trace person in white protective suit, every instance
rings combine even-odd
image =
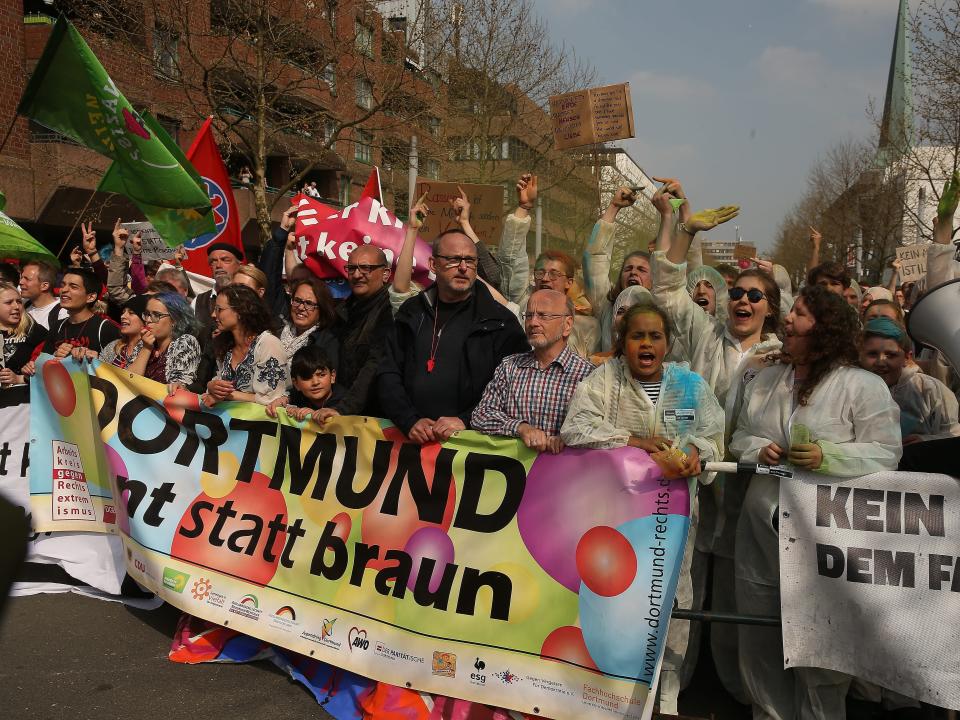
[[[535,207],[538,193],[538,177],[528,173],[521,176],[516,185],[518,204],[515,210],[505,217],[498,254],[502,267],[502,290],[507,299],[517,306],[518,320],[523,324],[528,301],[532,293],[537,290],[550,289],[560,292],[571,298],[575,310],[573,330],[567,343],[580,357],[587,358],[600,347],[600,324],[594,316],[593,308],[575,280],[576,270],[575,261],[565,253],[554,250],[545,250],[536,258],[533,274],[534,282],[530,283],[530,271],[527,250],[527,235],[531,225],[530,211]]]
[[[615,348],[617,344],[618,330],[624,315],[631,306],[642,302],[653,303],[653,299],[649,290],[642,286],[636,285],[626,287],[617,297],[613,307],[613,314],[614,322],[611,333],[611,350],[604,352],[598,352],[591,355],[589,359],[596,367],[615,357]]]
[[[561,430],[561,437],[566,445],[599,448],[614,448],[629,445],[654,454],[672,443],[688,455],[679,477],[699,476],[700,483],[709,483],[712,478],[700,472],[701,463],[720,459],[723,455],[724,415],[712,392],[703,379],[682,365],[662,363],[670,340],[664,312],[649,302],[631,306],[624,316],[617,342],[616,357],[602,365],[581,382],[574,394]],[[660,676],[660,712],[676,714],[680,686],[679,673],[687,645],[689,621],[670,621]],[[696,523],[696,496],[691,500],[691,521],[676,596],[679,607],[689,608],[692,597],[690,567]]]
[[[787,462],[799,468],[838,477],[851,477],[896,468],[901,452],[898,409],[881,378],[857,367],[857,314],[840,296],[816,285],[803,288],[785,322],[784,351],[790,362],[762,370],[748,386],[729,450],[740,460],[774,465]],[[781,629],[741,625],[739,629],[739,654],[741,675],[753,708],[753,717],[780,720],[844,720],[845,700],[852,677],[818,667],[784,670]],[[743,614],[775,616],[780,612],[778,518],[779,478],[755,474],[750,481],[737,528],[735,561],[737,608]]]
[[[726,322],[704,312],[687,291],[689,247],[697,232],[709,230],[734,216],[726,209],[691,214],[688,202],[679,207],[680,222],[677,233],[659,246],[653,256],[653,290],[655,301],[669,316],[675,346],[683,347],[692,370],[704,378],[725,410],[726,438],[731,434],[738,413],[744,385],[761,369],[777,359],[781,343],[776,334],[780,320],[780,290],[772,275],[755,268],[742,271],[726,294]],[[693,609],[700,609],[705,595],[710,553],[714,554],[712,609],[719,612],[733,612],[735,608],[733,549],[736,523],[743,494],[743,487],[721,475],[700,498],[700,518],[692,573],[694,593]],[[712,653],[719,677],[727,691],[737,699],[746,700],[739,677],[736,646],[738,637],[735,626],[717,623],[710,627]],[[672,205],[661,202],[661,195],[685,198],[679,182],[669,181],[654,196],[653,203],[661,213],[661,224],[674,228]],[[689,658],[694,662],[702,628],[699,623],[692,630]],[[688,664],[682,678],[688,681],[694,668]]]
[[[867,321],[860,342],[860,366],[883,378],[900,410],[900,426],[904,444],[960,435],[958,423],[958,402],[956,397],[943,383],[921,372],[918,367],[907,365],[912,353],[913,345],[904,326],[883,317]]]

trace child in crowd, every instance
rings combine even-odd
[[[266,413],[271,417],[277,417],[277,407],[285,407],[287,415],[299,421],[312,419],[322,423],[335,413],[321,412],[328,409],[343,396],[343,391],[336,384],[336,372],[335,365],[321,347],[309,345],[300,349],[294,354],[291,365],[291,376],[293,389],[290,393],[275,400],[268,405]]]
[[[886,317],[870,319],[866,324],[860,342],[860,366],[878,375],[885,381],[895,401],[900,408],[900,424],[904,444],[960,434],[958,423],[958,402],[956,397],[942,382],[920,372],[918,367],[908,365],[912,355],[912,343],[904,327]]]

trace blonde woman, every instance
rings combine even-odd
[[[43,343],[47,335],[47,330],[33,319],[25,310],[18,288],[9,282],[0,281],[0,337],[2,337],[2,352],[0,352],[0,387],[22,384],[26,381],[21,371],[24,365],[30,362],[34,350]]]

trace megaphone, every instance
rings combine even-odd
[[[955,371],[960,373],[960,278],[946,282],[929,291],[916,302],[907,317],[907,329],[910,336],[916,342],[933,347],[943,355]]]

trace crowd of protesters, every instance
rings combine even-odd
[[[295,209],[288,210],[254,266],[232,244],[216,243],[205,248],[215,287],[195,297],[178,253],[166,264],[142,261],[139,242],[117,221],[109,260],[100,258],[93,229],[83,226],[82,241],[63,273],[39,260],[4,269],[19,274],[19,283],[0,280],[1,385],[23,384],[34,372],[39,350],[78,362],[94,358],[168,385],[169,392],[194,391],[208,408],[230,400],[262,403],[267,411],[323,426],[338,414],[385,416],[414,443],[443,442],[462,429],[518,438],[529,448],[557,454],[566,446],[609,448],[633,446],[662,459],[675,477],[697,478],[699,489],[677,592],[680,607],[698,609],[710,575],[713,609],[761,615],[779,613],[778,480],[775,475],[716,477],[702,463],[727,459],[792,466],[843,478],[897,468],[904,447],[959,435],[956,377],[934,352],[913,347],[903,319],[923,287],[861,287],[838,262],[819,262],[820,234],[813,231],[811,263],[804,286],[794,289],[784,268],[758,259],[747,269],[705,266],[696,237],[738,215],[733,205],[695,212],[678,181],[667,178],[651,200],[662,221],[654,244],[628,252],[615,276],[611,266],[617,214],[642,199],[630,188],[618,188],[587,239],[581,266],[561,251],[546,250],[530,265],[526,243],[538,190],[536,176],[526,174],[517,182],[517,206],[506,218],[496,258],[473,232],[466,196],[453,202],[459,226],[432,238],[432,287],[419,289],[412,281],[414,246],[428,207],[414,202],[395,269],[373,244],[355,248],[345,267],[351,294],[338,302],[294,253]],[[745,625],[715,627],[709,642],[719,676],[729,692],[764,718],[843,718],[847,692],[865,692],[863,683],[836,672],[807,668],[785,670],[779,630]],[[689,681],[701,637],[686,621],[670,625],[660,679],[660,711],[676,714],[678,693]],[[928,287],[954,277],[952,235],[960,178],[954,177],[937,214],[936,241],[930,251]],[[909,707],[914,701],[884,692],[884,701]]]

